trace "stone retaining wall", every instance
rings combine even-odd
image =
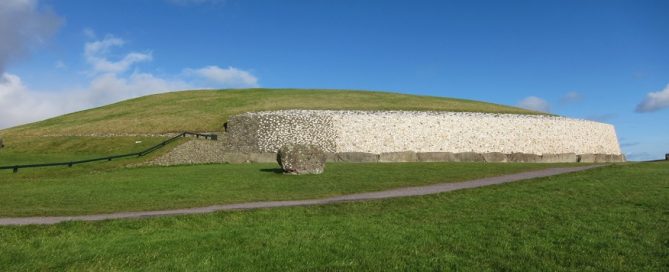
[[[381,112],[359,111],[289,110],[247,113],[231,117],[228,122],[227,138],[231,149],[240,152],[274,152],[286,143],[313,144],[330,153],[360,152],[376,154],[399,152],[411,152],[424,153],[428,152],[473,153],[481,154],[498,153],[509,154],[520,153],[540,155],[573,153],[578,155],[593,154],[622,155],[613,125],[590,121],[551,116],[475,113],[439,112],[385,111]]]

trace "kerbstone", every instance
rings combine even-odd
[[[344,152],[340,153],[336,153],[336,161],[341,162],[364,163],[374,163],[379,162],[379,156],[380,155],[376,154],[361,152]]]
[[[485,160],[483,155],[478,153],[472,152],[464,152],[460,153],[455,153],[455,158],[457,162],[484,162]]]
[[[414,152],[407,151],[409,152],[391,152],[383,153],[379,155],[379,162],[416,162],[418,161],[417,154]]]
[[[423,162],[452,162],[456,161],[455,154],[451,152],[419,152],[418,154],[417,152],[417,157],[418,161]]]
[[[599,163],[620,162],[625,162],[625,160],[624,155],[599,154],[581,154],[583,155],[579,155],[579,162],[584,163]]]
[[[508,158],[507,155],[499,152],[490,152],[492,153],[488,153],[482,154],[484,158],[485,162],[494,163],[508,162]]]
[[[508,156],[510,162],[523,163],[534,163],[541,162],[541,156],[536,154],[517,153],[513,153],[509,155]]]
[[[544,163],[573,163],[578,162],[578,156],[574,153],[564,153],[562,154],[543,154],[540,159],[539,162]]]
[[[325,152],[316,146],[312,145],[288,144],[280,148],[277,154],[277,161],[285,174],[303,175],[304,174],[322,174],[325,168],[326,158]]]

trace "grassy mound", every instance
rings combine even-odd
[[[152,95],[129,100],[97,108],[69,114],[38,122],[0,131],[0,135],[30,135],[34,136],[51,135],[115,135],[163,133],[187,131],[223,131],[223,124],[229,116],[245,112],[254,111],[289,109],[339,109],[362,110],[404,110],[478,112],[535,114],[539,113],[513,107],[468,100],[377,92],[333,90],[259,89],[247,89],[243,90],[224,90],[186,91]]]

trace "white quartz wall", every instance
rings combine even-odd
[[[510,153],[549,154],[574,153],[579,154],[621,154],[615,130],[612,125],[590,121],[551,116],[475,113],[443,112],[383,111],[333,111],[311,110],[287,110],[279,111],[249,113],[245,114],[260,119],[257,137],[260,152],[274,152],[285,143],[302,143],[319,145],[328,152],[360,152],[377,153],[410,151],[419,152],[467,152],[486,153],[493,152]]]

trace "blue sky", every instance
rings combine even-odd
[[[0,90],[0,127],[6,127],[120,100],[162,91],[199,88],[279,87],[377,90],[472,99],[532,108],[572,117],[602,121],[616,126],[623,149],[630,159],[655,159],[669,151],[669,1],[628,0],[526,1],[407,1],[313,0],[309,1],[211,0],[116,0],[112,1],[54,0],[3,0],[0,6]]]

